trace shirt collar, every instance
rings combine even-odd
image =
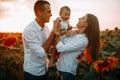
[[[36,20],[34,20],[34,23],[36,27],[39,31],[42,31],[42,27],[40,26]]]

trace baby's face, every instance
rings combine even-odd
[[[60,14],[61,18],[65,21],[69,20],[70,18],[70,13],[72,13],[68,10],[64,9]]]

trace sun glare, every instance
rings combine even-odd
[[[15,11],[17,12],[11,10],[10,13],[13,13],[6,18],[2,20],[1,19],[0,25],[1,23],[1,27],[4,32],[22,32],[23,28],[28,24],[29,24],[32,19],[33,21],[34,15],[31,14],[33,14],[30,10],[26,8],[27,9],[24,8],[19,11]]]

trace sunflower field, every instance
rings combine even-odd
[[[120,30],[117,26],[114,30],[110,30],[106,29],[106,30],[100,32],[101,39],[101,43],[100,48],[101,46],[100,53],[100,59],[93,63],[94,64],[88,65],[86,61],[87,60],[81,59],[80,58],[81,62],[80,60],[77,70],[76,80],[120,80]],[[0,35],[0,80],[24,80],[23,67],[24,52],[23,51],[22,33],[11,33],[7,32],[5,33],[1,32]],[[50,80],[59,80],[56,78],[57,72],[56,67],[53,67],[49,72]],[[49,52],[49,58],[50,56],[50,50]]]

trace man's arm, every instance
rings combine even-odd
[[[45,43],[44,43],[42,47],[43,47],[46,52],[48,51],[50,46],[51,46],[52,41],[54,40],[55,36],[54,32],[52,31],[49,37]]]

